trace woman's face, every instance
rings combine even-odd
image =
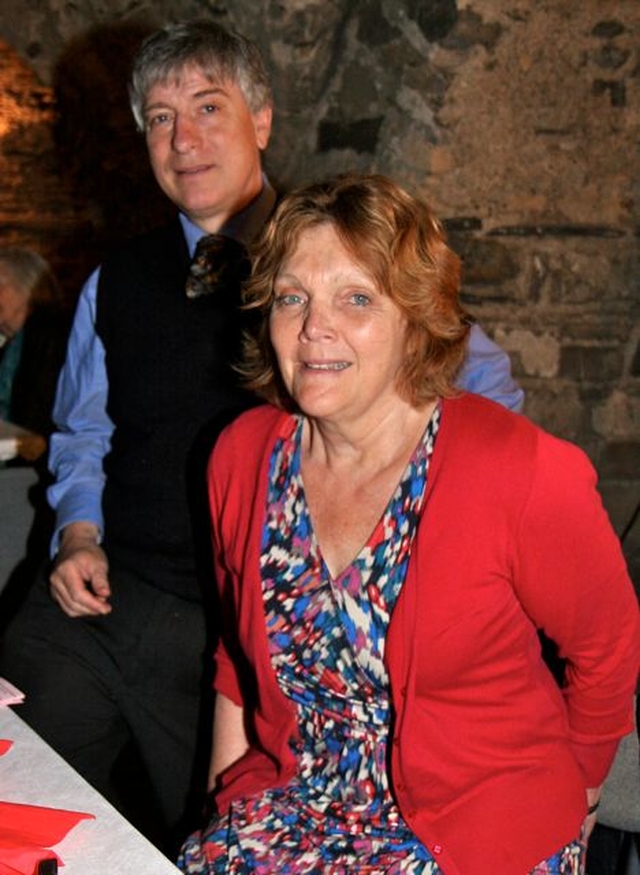
[[[295,248],[280,267],[274,285],[274,298],[270,318],[270,335],[285,386],[301,410],[309,416],[344,424],[368,416],[373,422],[386,406],[397,404],[396,376],[405,356],[406,319],[391,298],[381,293],[371,275],[356,261],[340,240],[332,224],[327,223],[303,231]]]
[[[22,329],[27,317],[29,308],[29,298],[27,294],[16,288],[15,283],[6,271],[0,269],[0,335],[10,338]]]

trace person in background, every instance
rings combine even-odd
[[[36,251],[23,247],[0,247],[0,419],[8,430],[15,425],[34,433],[20,441],[18,454],[0,463],[0,516],[3,520],[0,552],[0,632],[22,602],[38,568],[47,556],[54,516],[46,500],[46,490],[51,481],[47,467],[47,440],[53,428],[52,411],[57,379],[63,363],[72,314],[61,288],[48,262]]]
[[[471,328],[459,299],[460,265],[428,207],[383,176],[352,174],[305,187],[284,197],[256,246],[244,307],[254,316],[241,367],[248,387],[269,403],[244,413],[219,436],[208,467],[216,578],[226,616],[216,657],[216,700],[209,784],[214,793],[215,815],[186,841],[177,864],[184,873],[426,873],[433,875],[513,875],[517,873],[584,873],[585,842],[594,824],[600,789],[621,737],[631,730],[633,694],[640,660],[640,623],[637,604],[617,539],[597,494],[595,472],[583,452],[491,401],[455,388]],[[542,658],[538,630],[555,642],[567,665],[561,689]]]
[[[272,212],[277,196],[262,171],[261,156],[270,139],[272,116],[271,88],[257,46],[210,21],[189,21],[170,25],[147,38],[134,61],[131,89],[132,111],[146,139],[150,162],[158,184],[176,206],[175,222],[125,244],[110,255],[82,290],[57,395],[50,463],[56,481],[48,493],[56,514],[53,571],[34,591],[4,637],[0,671],[27,693],[21,715],[86,778],[140,826],[167,854],[200,807],[205,788],[199,756],[209,757],[211,700],[209,674],[211,639],[219,630],[218,605],[212,602],[206,558],[210,556],[207,516],[197,488],[205,492],[204,464],[219,428],[251,402],[232,369],[239,341],[239,290],[246,264],[245,251]],[[520,407],[523,393],[511,377],[508,357],[475,327],[467,351],[466,379],[504,403]],[[135,779],[145,780],[141,808],[133,781],[115,783],[125,750],[135,754]]]
[[[0,253],[0,418],[45,436],[53,430],[52,409],[58,375],[63,363],[70,324],[70,315],[61,289],[47,261],[35,251],[20,247],[3,247]]]

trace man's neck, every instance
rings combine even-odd
[[[248,205],[225,221],[220,227],[217,233],[223,234],[247,245],[253,241],[271,214],[276,203],[276,193],[264,176],[262,190]],[[180,212],[179,216],[188,245],[190,253],[192,254],[199,239],[209,232],[186,214]]]

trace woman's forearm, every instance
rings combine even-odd
[[[244,709],[236,704],[229,698],[219,693],[216,698],[214,713],[212,747],[208,784],[208,789],[213,790],[221,773],[243,756],[249,747],[244,724]]]

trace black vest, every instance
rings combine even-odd
[[[114,424],[113,442],[104,463],[106,479],[103,502],[105,524],[104,545],[112,566],[122,564],[155,586],[189,598],[200,598],[195,569],[193,522],[203,531],[208,528],[204,483],[204,466],[217,432],[247,404],[231,366],[239,351],[239,287],[190,301],[183,291],[190,261],[181,225],[177,222],[150,233],[118,249],[101,267],[97,301],[97,331],[106,349],[106,368],[109,388],[107,410]]]

